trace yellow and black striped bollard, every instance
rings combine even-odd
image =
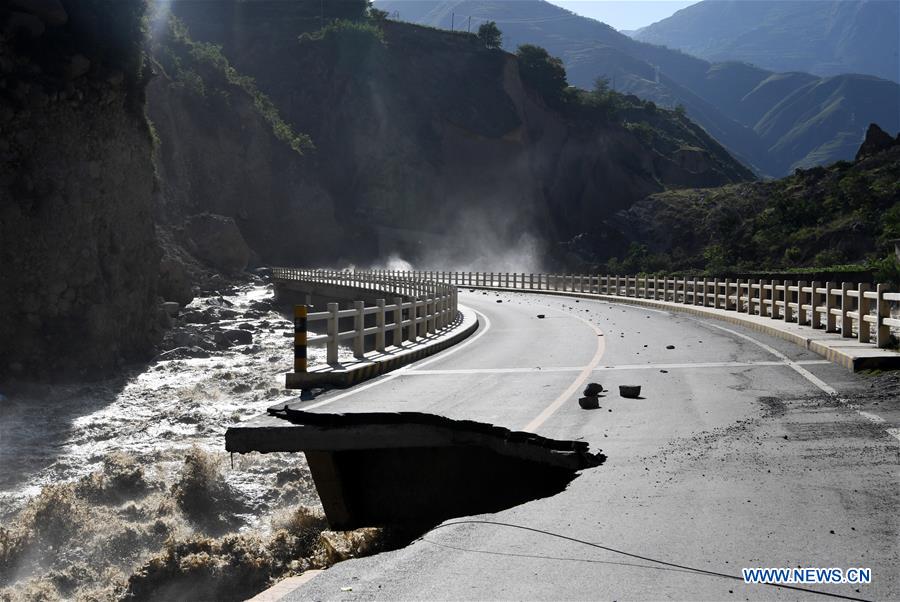
[[[294,310],[294,373],[306,373],[308,365],[307,362],[307,312],[308,310],[306,305],[295,305]]]

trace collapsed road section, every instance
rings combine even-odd
[[[286,405],[269,409],[269,413],[227,430],[226,449],[231,452],[305,452],[330,528],[340,530],[377,526],[430,526],[452,517],[492,512],[561,492],[580,470],[601,465],[607,457],[601,453],[591,453],[586,442],[555,440],[488,424],[414,412],[325,414],[302,411]]]

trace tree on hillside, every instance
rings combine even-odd
[[[494,21],[488,21],[479,26],[477,36],[488,49],[497,49],[501,47],[502,43],[502,33]]]
[[[566,78],[566,72],[562,62],[559,58],[553,57],[542,47],[526,44],[518,47],[517,54],[520,74],[524,82],[536,90],[547,100],[552,102],[561,99],[568,84]]]

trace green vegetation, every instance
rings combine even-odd
[[[527,86],[535,90],[551,105],[557,105],[563,102],[564,92],[568,86],[566,78],[566,71],[561,60],[552,56],[543,48],[529,44],[525,44],[518,47],[517,53],[520,76]]]
[[[384,45],[384,34],[377,22],[366,20],[336,20],[315,33],[303,33],[299,38],[300,44],[307,44],[313,42],[324,44],[333,56],[336,66],[345,71],[361,73],[365,71],[364,67],[370,65],[372,61],[377,60],[378,54]]]
[[[489,49],[499,49],[502,45],[502,33],[494,21],[489,21],[480,25],[477,32],[478,39]]]
[[[760,271],[873,271],[881,281],[900,283],[900,269],[894,256],[892,239],[900,238],[900,148],[895,148],[856,162],[841,161],[830,166],[796,171],[794,175],[779,180],[726,186],[721,188],[671,191],[652,196],[630,212],[633,223],[642,233],[622,259],[615,258],[606,264],[610,270],[623,272],[659,271],[664,272],[691,270],[713,274]],[[652,251],[655,241],[666,241],[670,248]]]
[[[232,89],[236,88],[250,97],[254,108],[271,127],[275,136],[301,155],[314,147],[310,138],[304,134],[295,132],[283,119],[276,107],[269,98],[257,88],[253,78],[237,72],[224,55],[220,45],[200,42],[192,40],[185,25],[174,16],[170,16],[167,30],[155,43],[160,45],[162,52],[156,53],[164,62],[163,66],[169,75],[195,95],[209,102],[231,102]]]

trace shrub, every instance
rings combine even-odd
[[[214,88],[219,95],[228,98],[227,86],[212,86],[204,77],[223,79],[226,84],[239,88],[252,98],[254,107],[269,124],[275,137],[287,144],[300,155],[314,147],[310,138],[304,134],[295,132],[282,118],[279,112],[270,99],[257,88],[253,78],[239,73],[230,63],[223,53],[221,45],[198,42],[191,39],[186,26],[172,15],[168,21],[170,37],[164,55],[172,61],[178,79],[186,88],[199,96],[204,97]],[[184,49],[187,56],[179,56],[178,48]]]
[[[518,47],[517,53],[520,76],[527,85],[538,92],[546,100],[551,103],[560,100],[568,85],[566,78],[566,72],[562,62],[559,58],[553,57],[543,48],[529,44],[525,44]]]
[[[494,21],[489,21],[479,26],[477,34],[478,39],[489,49],[496,49],[502,47],[502,33]]]

